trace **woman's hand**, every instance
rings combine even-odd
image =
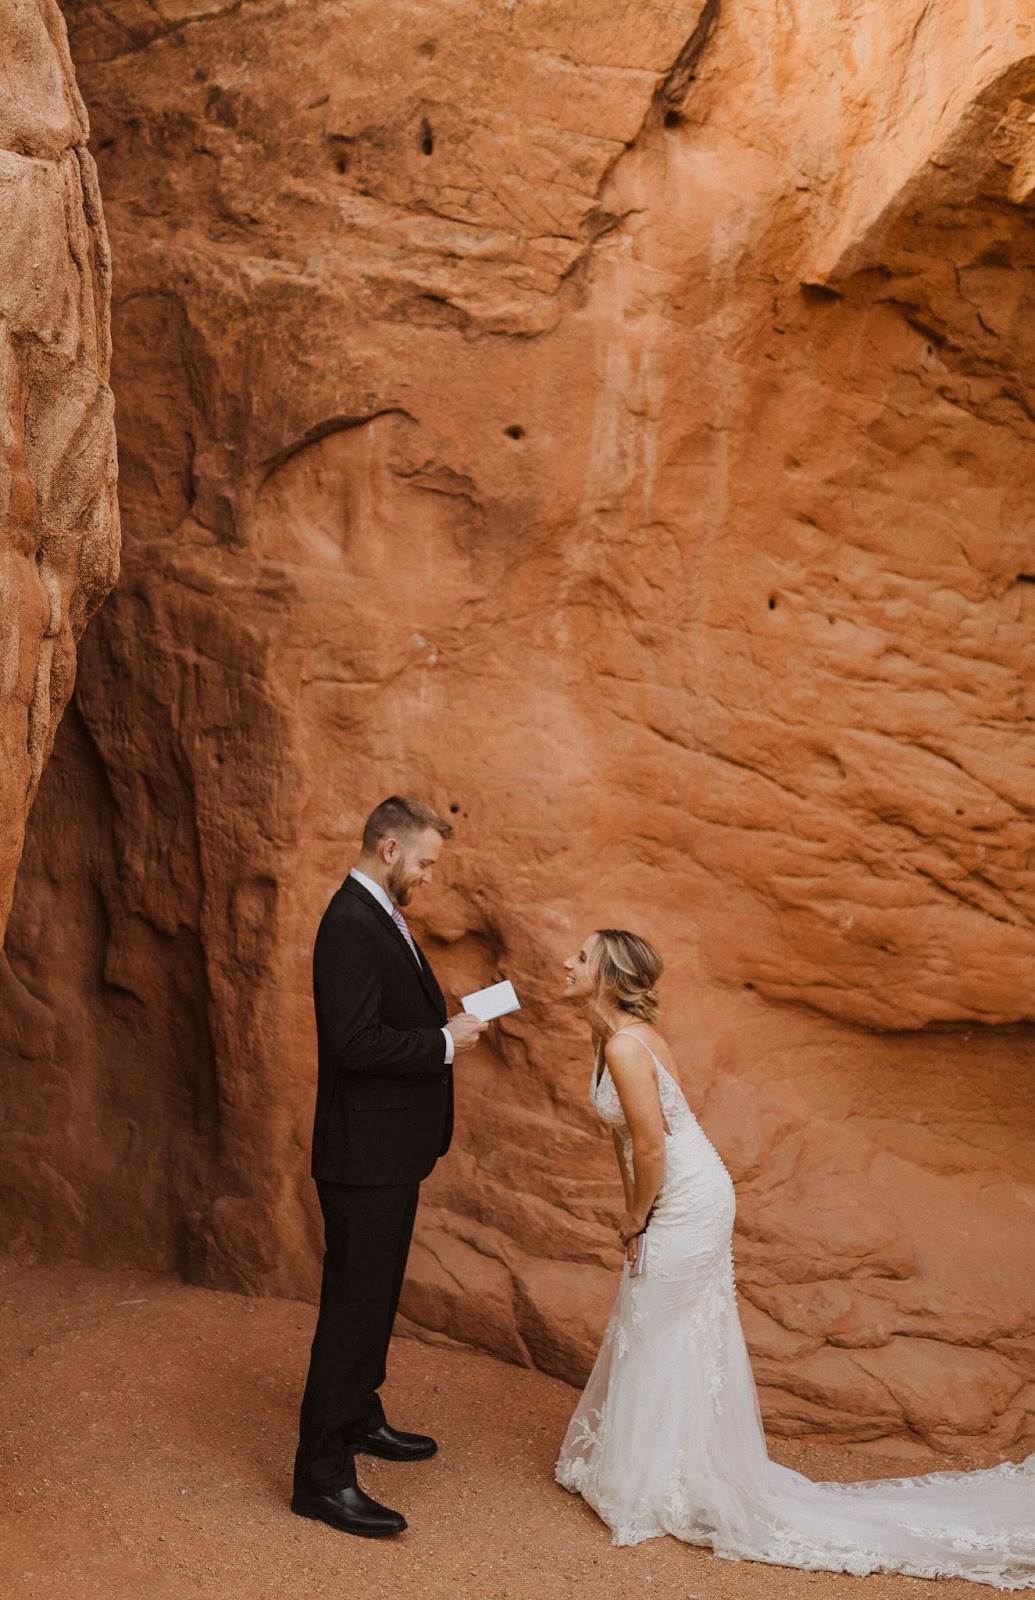
[[[626,1251],[628,1259],[635,1260],[639,1235],[644,1231],[646,1224],[645,1220],[636,1216],[627,1209],[623,1214],[618,1226],[618,1232]]]

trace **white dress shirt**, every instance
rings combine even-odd
[[[384,888],[366,875],[354,868],[348,874],[364,887],[391,918],[395,909],[392,900]],[[446,1044],[445,1064],[452,1064],[455,1052],[454,1040],[447,1028],[441,1028]]]

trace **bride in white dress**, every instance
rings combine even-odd
[[[769,1459],[752,1374],[736,1308],[731,1245],[736,1196],[729,1174],[686,1103],[667,1044],[654,1027],[661,959],[645,941],[623,931],[601,930],[566,962],[566,993],[585,1010],[597,1047],[592,1090],[593,1106],[613,1134],[627,1204],[619,1229],[627,1257],[614,1310],[594,1368],[568,1429],[556,1469],[560,1483],[583,1496],[624,1545],[668,1534],[726,1557],[863,1575],[879,1571],[926,1577],[958,1576],[1005,1590],[1035,1589],[1035,1455],[987,1470],[853,1483],[817,1483]],[[631,1271],[645,1231],[644,1266],[639,1276]]]

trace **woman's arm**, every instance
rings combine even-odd
[[[612,1135],[615,1153],[625,1196],[626,1211],[631,1210],[633,1202],[633,1185],[628,1172],[624,1158],[623,1142],[617,1130],[613,1128]]]
[[[619,1036],[611,1039],[605,1047],[605,1058],[621,1103],[632,1144],[633,1170],[632,1191],[619,1230],[628,1252],[634,1253],[635,1248],[630,1243],[644,1228],[662,1182],[665,1168],[665,1128],[653,1060],[641,1042],[627,1036]]]

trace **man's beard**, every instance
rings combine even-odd
[[[404,876],[404,870],[400,865],[398,869],[394,867],[390,869],[386,877],[386,886],[391,897],[396,905],[401,908],[406,906],[409,902],[412,883]]]

